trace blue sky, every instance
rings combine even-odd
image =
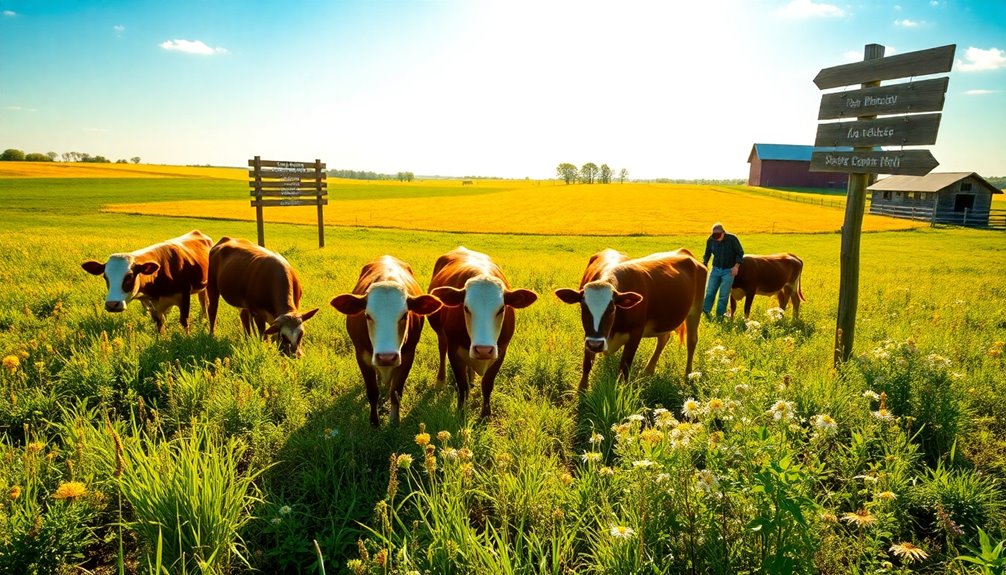
[[[941,164],[937,171],[976,171],[987,176],[1006,175],[1006,1],[919,0],[849,2],[817,0],[598,1],[592,0],[378,0],[251,2],[198,0],[81,2],[34,0],[0,0],[0,147],[42,152],[81,151],[116,159],[137,156],[150,163],[244,165],[249,157],[299,160],[320,158],[331,167],[424,174],[551,178],[559,162],[606,164],[635,178],[745,177],[752,142],[813,144],[821,93],[812,82],[819,69],[861,59],[865,43],[884,44],[888,56],[947,44],[958,45],[938,141],[930,150]]]

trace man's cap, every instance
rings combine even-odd
[[[712,227],[712,232],[720,232],[724,231],[723,225],[721,223],[717,222]]]

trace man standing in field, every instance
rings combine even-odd
[[[721,223],[717,223],[712,226],[712,234],[707,240],[703,260],[703,264],[707,266],[711,256],[713,259],[713,266],[709,271],[708,281],[703,306],[703,312],[708,318],[712,308],[713,302],[718,292],[720,297],[717,306],[717,318],[722,318],[725,314],[734,277],[738,274],[744,253],[741,244],[735,235],[726,233]]]

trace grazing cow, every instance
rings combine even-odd
[[[253,321],[262,338],[272,334],[278,340],[280,351],[286,355],[298,357],[302,356],[303,324],[316,314],[317,308],[302,314],[299,309],[302,292],[297,275],[286,259],[280,255],[243,239],[224,237],[209,252],[210,271],[207,288],[209,301],[208,310],[210,333],[214,333],[218,303],[221,296],[229,304],[240,309],[240,317],[245,334],[250,335]]]
[[[582,377],[578,389],[585,390],[596,353],[613,352],[624,346],[620,362],[620,376],[627,381],[635,354],[643,337],[657,337],[656,348],[645,369],[646,374],[653,374],[660,355],[674,330],[683,341],[687,337],[686,375],[690,373],[697,340],[707,269],[685,249],[655,254],[631,260],[624,254],[609,248],[591,256],[581,281],[579,290],[564,288],[555,291],[556,297],[568,304],[580,304],[582,324],[585,332],[585,345]]]
[[[482,398],[481,418],[491,416],[490,397],[498,373],[515,330],[515,309],[526,308],[537,300],[538,294],[526,289],[512,290],[500,268],[485,254],[459,247],[438,258],[435,265],[429,291],[443,302],[445,307],[430,316],[429,323],[438,336],[439,354],[438,382],[446,382],[445,356],[448,357],[457,385],[459,411],[464,408],[468,395],[470,378],[476,373],[481,376]]]
[[[777,295],[780,308],[785,309],[788,303],[792,299],[795,319],[799,319],[800,301],[805,300],[801,288],[802,260],[792,253],[781,253],[765,256],[744,255],[738,274],[733,281],[730,299],[731,316],[734,315],[737,300],[745,297],[744,312],[745,319],[749,317],[755,295]]]
[[[83,263],[82,268],[90,274],[104,276],[108,289],[105,304],[106,311],[116,313],[123,312],[129,302],[135,299],[141,302],[155,322],[159,333],[163,333],[166,313],[173,305],[179,308],[181,323],[187,334],[191,295],[197,293],[205,316],[207,305],[207,295],[208,257],[212,240],[197,229],[183,236],[127,253],[110,254],[106,263],[90,260]]]
[[[415,357],[415,350],[421,336],[425,316],[440,310],[442,303],[434,296],[423,294],[409,264],[387,255],[364,265],[352,293],[338,295],[330,301],[332,306],[347,316],[346,326],[355,350],[356,359],[363,377],[370,406],[370,421],[372,426],[379,427],[378,406],[380,395],[379,383],[387,387],[391,402],[390,423],[398,425],[401,394]]]

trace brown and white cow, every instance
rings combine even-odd
[[[228,304],[241,309],[240,316],[245,335],[250,335],[253,321],[262,338],[272,334],[278,340],[280,351],[286,355],[298,357],[302,356],[303,324],[316,314],[317,308],[302,314],[299,309],[302,292],[296,272],[284,257],[246,240],[223,237],[209,252],[210,272],[207,285],[210,334],[214,333],[218,303],[221,296]]]
[[[421,336],[425,316],[435,312],[442,307],[441,301],[432,295],[423,294],[410,266],[394,257],[386,255],[363,266],[353,293],[341,294],[331,300],[331,305],[340,312],[347,315],[346,324],[364,382],[370,407],[370,421],[372,426],[379,427],[378,404],[380,397],[379,384],[387,387],[391,405],[390,421],[394,426],[399,423],[400,399],[415,356],[415,350]]]
[[[173,305],[179,308],[181,324],[187,333],[191,295],[197,293],[205,315],[207,306],[208,257],[212,240],[197,229],[185,235],[128,253],[117,253],[110,255],[105,263],[90,260],[83,263],[82,268],[90,274],[104,277],[108,289],[105,302],[105,310],[115,313],[124,312],[128,303],[134,299],[140,301],[150,314],[160,332],[164,331],[165,315]]]
[[[525,289],[512,290],[502,270],[485,254],[459,247],[439,257],[434,267],[429,292],[441,300],[445,307],[429,316],[429,322],[438,337],[440,363],[437,376],[438,382],[446,382],[445,356],[448,358],[457,383],[458,409],[464,409],[469,389],[469,380],[475,372],[481,376],[482,398],[481,418],[490,417],[490,397],[498,373],[515,330],[515,309],[526,308],[537,300],[538,296],[535,292]]]
[[[734,278],[731,290],[730,305],[731,316],[734,316],[738,299],[745,298],[744,311],[745,318],[749,317],[755,295],[776,295],[781,308],[785,309],[789,301],[793,301],[794,319],[799,319],[799,310],[801,301],[805,301],[801,287],[801,278],[803,266],[802,260],[792,253],[780,253],[766,256],[744,255],[738,274]]]
[[[656,348],[645,369],[645,374],[652,374],[671,333],[676,331],[682,340],[687,339],[686,375],[691,372],[694,352],[697,342],[707,270],[687,249],[658,253],[631,260],[624,254],[609,248],[591,256],[578,290],[566,288],[556,290],[555,295],[566,304],[580,304],[582,324],[585,332],[585,345],[582,377],[578,388],[587,389],[589,375],[596,353],[612,353],[625,346],[620,361],[620,376],[628,381],[631,366],[642,337],[657,337]]]

